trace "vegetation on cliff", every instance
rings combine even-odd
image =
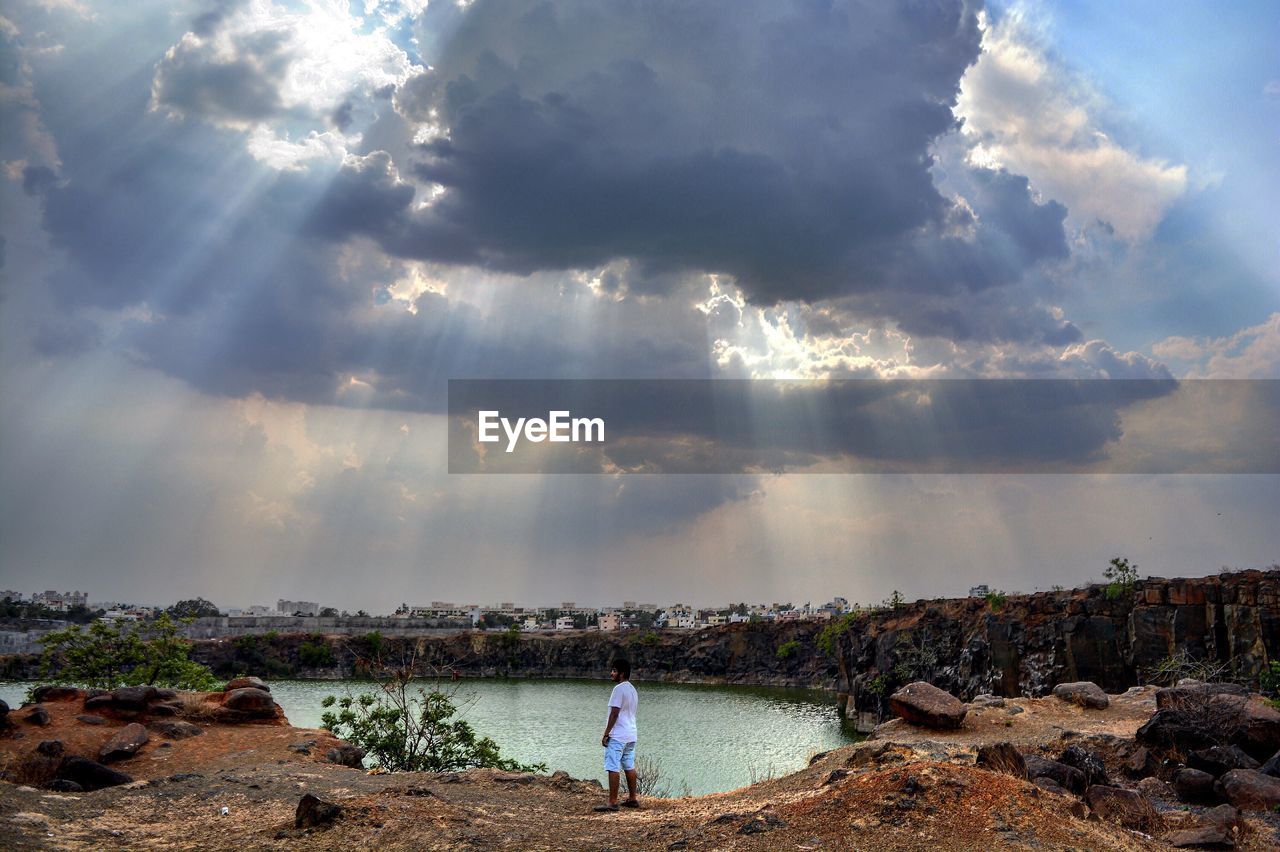
[[[108,689],[124,685],[150,685],[192,690],[211,690],[219,684],[209,668],[190,659],[191,642],[180,635],[178,625],[165,613],[152,621],[124,624],[96,621],[86,628],[76,624],[46,634],[41,640],[44,647],[41,663],[41,680]]]

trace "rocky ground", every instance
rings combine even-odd
[[[817,756],[803,771],[724,794],[674,800],[646,800],[641,810],[602,814],[591,811],[605,796],[595,781],[479,770],[453,774],[370,774],[352,767],[359,755],[323,731],[290,728],[260,683],[244,682],[208,695],[44,693],[39,704],[10,711],[0,741],[0,768],[11,783],[0,785],[0,833],[5,848],[339,848],[375,845],[391,849],[972,849],[976,848],[1155,849],[1177,844],[1207,848],[1280,849],[1280,761],[1261,761],[1280,747],[1280,714],[1256,698],[1184,686],[1182,694],[1145,687],[1110,697],[1081,685],[1039,700],[982,697],[966,705],[923,684],[894,698],[903,717],[881,726],[869,741]],[[1216,750],[1204,740],[1202,703],[1217,713]]]

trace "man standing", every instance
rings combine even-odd
[[[637,692],[629,680],[631,671],[629,660],[619,657],[612,662],[611,678],[616,684],[610,696],[607,722],[601,742],[604,749],[604,767],[609,777],[609,804],[594,807],[596,811],[609,812],[619,810],[618,796],[621,772],[625,772],[629,794],[629,798],[621,803],[622,807],[638,808],[637,791],[637,780],[634,754],[637,737],[636,713],[638,700]]]

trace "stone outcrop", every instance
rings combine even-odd
[[[1053,690],[1053,695],[1061,700],[1084,707],[1094,709],[1104,709],[1109,706],[1109,700],[1105,692],[1094,683],[1087,681],[1058,684]]]
[[[99,762],[106,764],[131,758],[136,754],[139,749],[149,741],[149,736],[145,728],[140,724],[135,722],[126,725],[113,735],[100,749],[98,755]]]
[[[1109,599],[1104,586],[1008,597],[998,613],[982,598],[940,601],[918,601],[893,612],[868,613],[851,619],[837,640],[840,676],[835,689],[848,695],[846,715],[885,712],[885,679],[890,687],[907,680],[925,680],[963,699],[986,693],[998,696],[1043,696],[1060,684],[1087,681],[1114,695],[1140,682],[1140,676],[1179,651],[1192,659],[1229,664],[1244,676],[1255,675],[1271,660],[1280,659],[1280,568],[1227,573],[1196,579],[1147,579],[1136,582],[1131,594]],[[1254,724],[1258,748],[1266,740],[1271,722],[1260,718]]]
[[[128,775],[81,756],[66,756],[57,770],[57,777],[77,784],[84,790],[90,791],[130,783],[134,780]]]
[[[1255,770],[1237,769],[1224,774],[1217,785],[1223,795],[1230,804],[1241,810],[1267,811],[1280,806],[1280,779],[1265,775]]]
[[[966,704],[944,691],[926,682],[914,682],[907,685],[893,694],[889,700],[890,708],[895,714],[913,724],[934,729],[946,730],[959,728],[967,712]]]

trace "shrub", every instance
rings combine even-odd
[[[836,657],[840,639],[853,625],[859,613],[851,612],[834,619],[824,626],[817,636],[816,643],[819,650],[829,657]]]
[[[1129,597],[1133,592],[1138,576],[1138,566],[1130,564],[1127,558],[1116,557],[1110,560],[1109,566],[1104,571],[1104,577],[1109,581],[1103,594],[1107,600],[1117,600]]]
[[[655,646],[661,643],[661,637],[655,632],[650,631],[640,636],[638,642],[643,645],[650,646]]]
[[[985,599],[990,608],[993,613],[998,613],[1002,611],[1007,601],[1007,593],[997,590],[992,590],[985,595]]]
[[[457,712],[450,693],[438,688],[413,688],[415,659],[411,658],[402,665],[384,669],[378,692],[341,697],[327,696],[323,702],[322,727],[363,749],[376,766],[389,771],[456,771],[474,767],[491,767],[512,771],[545,772],[545,764],[524,764],[501,756],[499,747],[491,738],[478,736],[465,720],[454,718]]]
[[[775,656],[779,659],[786,659],[794,655],[800,647],[800,642],[794,639],[783,643],[776,649]]]
[[[1203,682],[1234,682],[1236,678],[1229,664],[1210,660],[1198,660],[1190,655],[1184,648],[1171,655],[1145,671],[1145,678],[1148,683],[1167,686],[1174,686],[1181,680],[1189,678]]]
[[[1270,697],[1273,705],[1280,709],[1280,661],[1271,661],[1267,667],[1263,669],[1259,676],[1259,689],[1265,695]]]
[[[298,651],[299,662],[305,667],[312,668],[323,668],[333,666],[335,662],[331,646],[321,634],[309,638],[300,645]]]
[[[193,690],[213,690],[219,685],[209,668],[189,659],[191,642],[179,635],[177,624],[165,613],[151,622],[137,622],[127,625],[96,621],[86,629],[74,624],[62,630],[50,632],[42,638],[41,680],[110,689],[121,685],[152,685]]]

